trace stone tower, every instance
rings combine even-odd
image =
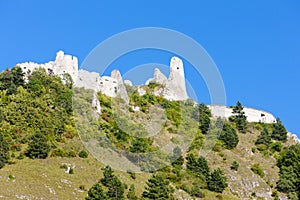
[[[186,90],[185,78],[184,71],[183,63],[181,59],[177,57],[172,57],[170,63],[170,74],[168,79],[166,82],[165,87],[163,92],[163,96],[167,99],[172,100],[184,100],[188,99],[188,96]]]

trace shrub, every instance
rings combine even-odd
[[[254,173],[258,175],[262,178],[264,177],[264,173],[262,169],[261,169],[259,164],[253,164],[251,168],[251,169]]]
[[[70,167],[69,174],[74,174],[74,170],[75,169],[71,168]]]
[[[88,153],[84,150],[81,150],[79,153],[79,157],[82,158],[87,158],[88,157]]]
[[[231,168],[231,170],[237,171],[239,167],[239,163],[237,161],[233,161],[233,162],[230,168]]]

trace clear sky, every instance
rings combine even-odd
[[[227,97],[227,105],[234,105],[238,100],[247,106],[272,112],[275,116],[280,117],[287,128],[293,133],[300,134],[300,93],[300,1],[296,0],[284,1],[273,0],[229,1],[203,1],[199,0],[189,1],[169,1],[165,0],[137,1],[78,1],[47,0],[42,1],[22,0],[0,0],[0,70],[11,67],[20,62],[31,61],[41,63],[53,60],[57,51],[61,49],[67,53],[77,56],[80,64],[92,49],[102,41],[114,34],[133,28],[146,27],[163,27],[179,31],[193,38],[204,47],[219,68],[225,85]],[[170,54],[154,51],[137,52],[115,62],[113,67],[119,68],[121,72],[135,65],[151,62],[168,64]],[[193,86],[198,84],[199,100],[209,104],[210,99],[202,79],[192,81]],[[187,72],[186,77],[192,77]]]

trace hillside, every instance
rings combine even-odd
[[[86,85],[90,75],[79,84],[77,75],[82,78],[82,72],[69,74],[61,72],[51,73],[38,65],[27,74],[24,73],[24,65],[3,71],[0,75],[0,158],[0,199],[86,199],[98,199],[125,199],[289,199],[298,199],[300,194],[300,162],[300,145],[287,131],[279,119],[269,122],[248,120],[243,107],[239,102],[232,107],[232,115],[222,118],[216,115],[206,105],[197,103],[183,95],[178,94],[178,88],[173,86],[173,81],[160,76],[160,72],[156,72],[154,79],[144,86],[135,86],[124,84],[118,72],[114,72],[111,77],[100,77],[97,83],[107,80],[112,83],[104,87],[90,88]],[[49,63],[47,67],[63,66],[64,61]],[[175,58],[175,69],[182,64]],[[180,91],[186,91],[181,82]],[[59,59],[64,60],[63,55],[59,54]]]

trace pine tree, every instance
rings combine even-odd
[[[147,199],[166,200],[172,199],[173,195],[172,196],[173,190],[169,185],[169,181],[163,176],[159,174],[154,174],[148,181],[145,190],[142,195],[143,197],[143,198]]]
[[[225,143],[227,149],[233,149],[238,145],[239,139],[235,129],[229,124],[227,123],[225,123],[223,127],[223,129],[220,135],[219,139]]]
[[[114,176],[113,171],[110,166],[105,166],[107,167],[103,168],[103,178],[100,180],[103,185],[107,187],[108,187],[112,180],[115,175]]]
[[[277,117],[277,122],[273,125],[273,129],[274,128],[271,136],[273,140],[274,139],[280,141],[286,141],[287,139],[287,131],[283,125],[280,119],[278,118]]]
[[[107,197],[108,195],[109,199],[114,200],[120,200],[124,199],[124,187],[123,183],[119,180],[117,176],[114,175],[110,181],[107,187],[108,188]]]
[[[228,186],[227,181],[227,179],[222,170],[218,168],[212,172],[208,181],[208,189],[215,192],[222,193],[227,186]]]
[[[243,110],[244,108],[240,102],[238,101],[236,105],[236,106],[233,107],[233,113],[232,111],[233,116],[230,117],[230,120],[234,122],[235,122],[237,128],[240,132],[245,133],[247,132],[247,118]]]
[[[171,158],[172,164],[175,167],[180,167],[182,166],[184,162],[184,158],[182,156],[182,152],[180,148],[178,147],[177,147],[173,149],[173,154]]]
[[[195,155],[191,153],[189,154],[188,154],[186,158],[187,162],[186,166],[188,170],[192,171],[190,172],[195,172],[197,170],[198,164],[198,163],[195,156],[193,156]]]
[[[88,192],[88,196],[84,199],[89,200],[104,200],[108,199],[103,190],[102,186],[98,183],[97,183],[93,185]]]
[[[50,150],[50,146],[47,142],[47,138],[42,134],[40,133],[36,133],[32,138],[27,151],[27,156],[33,159],[44,159],[47,157]]]
[[[9,158],[9,148],[8,144],[5,140],[2,134],[0,132],[0,170],[3,166],[4,168],[5,162],[6,164]]]
[[[199,106],[199,127],[201,131],[203,134],[207,134],[210,127],[211,120],[210,119],[211,115],[211,111],[209,109],[205,104],[201,103]]]
[[[257,145],[261,144],[265,145],[268,149],[271,143],[272,143],[271,139],[271,135],[270,137],[268,130],[265,128],[264,128],[261,133],[258,137],[255,143]]]
[[[196,160],[195,156],[193,154],[189,154],[187,157],[187,169],[188,169],[196,176],[200,178],[206,182],[207,178],[209,177],[210,169],[208,165],[207,160],[202,156],[201,156]]]
[[[25,85],[24,76],[25,74],[19,66],[16,66],[12,68],[11,72],[12,76],[12,80],[15,86],[17,87],[21,86],[24,87]]]

